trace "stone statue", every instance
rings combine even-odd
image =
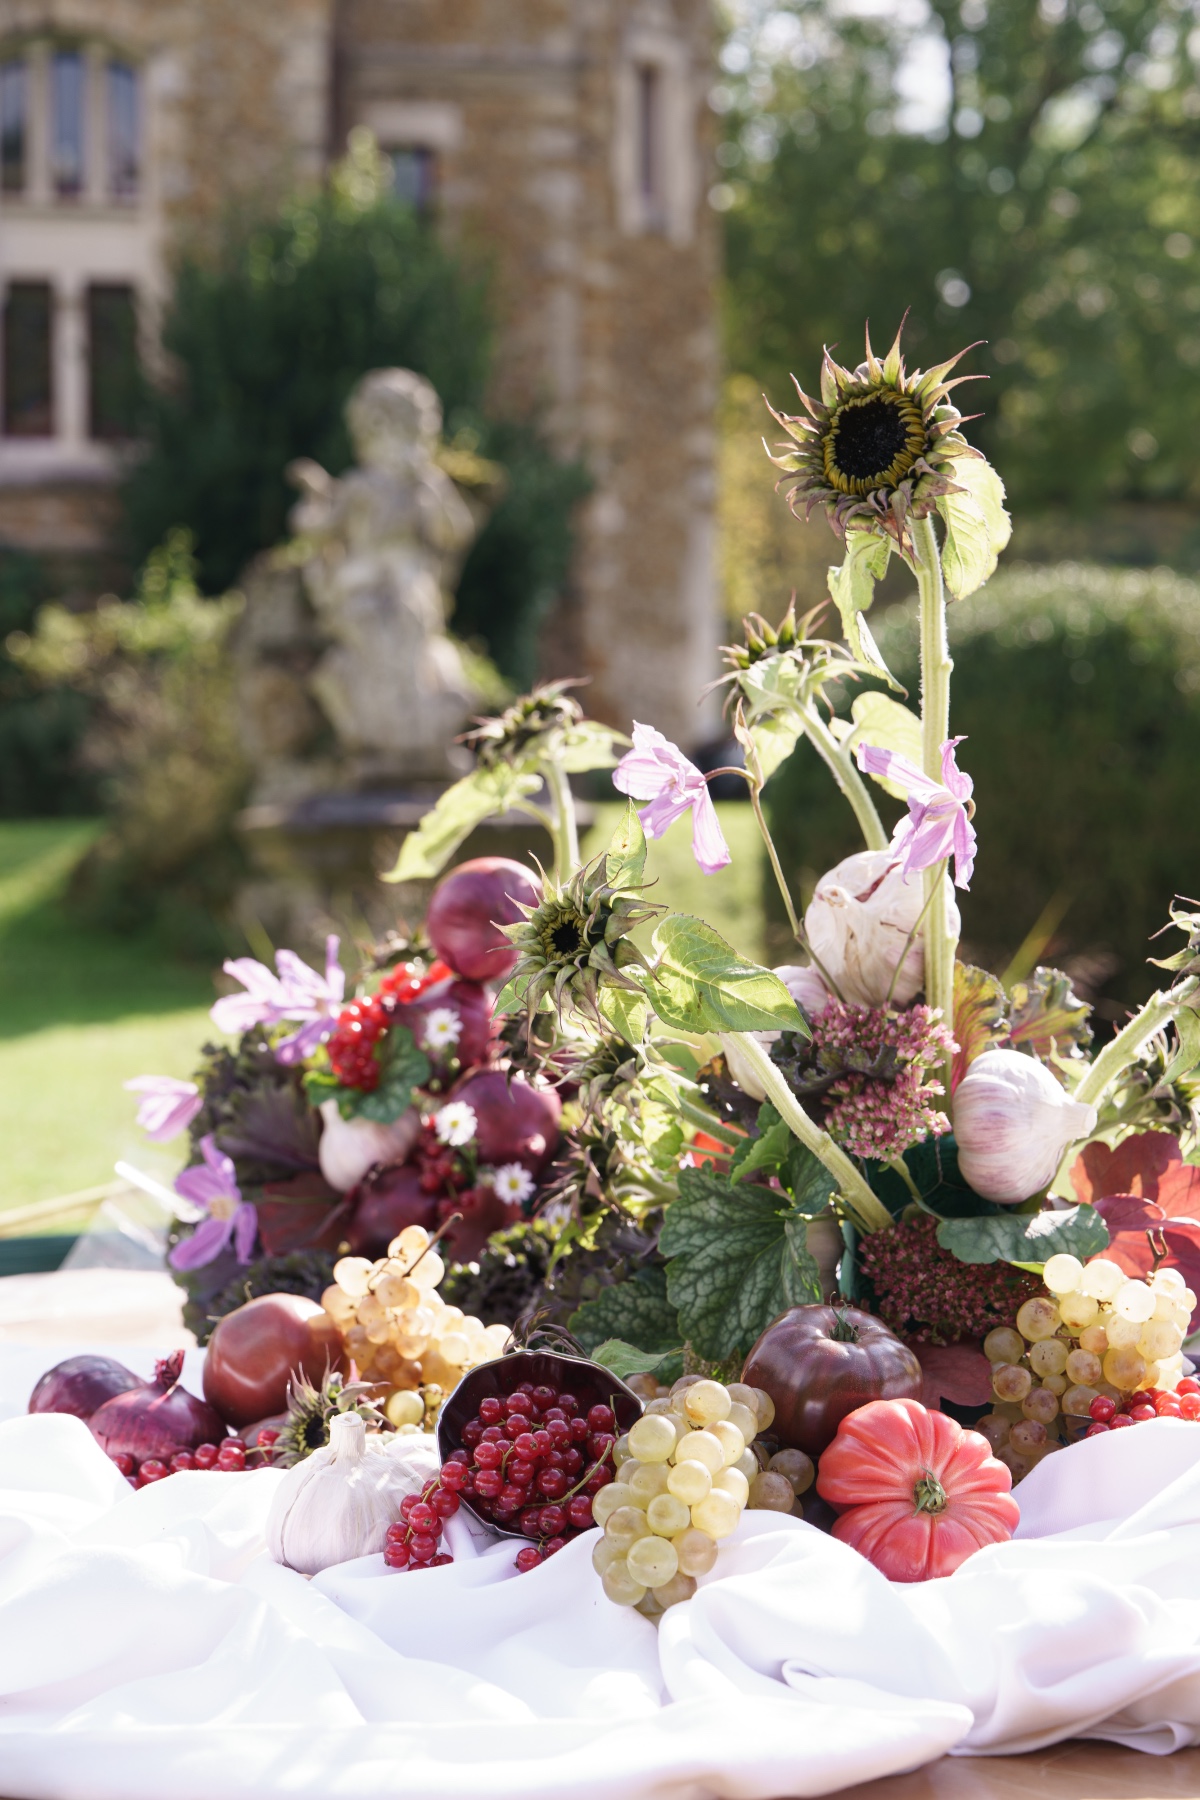
[[[434,458],[442,426],[441,402],[430,382],[409,370],[388,369],[371,372],[356,385],[346,406],[346,418],[358,466],[336,478],[309,459],[291,464],[287,474],[302,494],[289,520],[308,553],[301,565],[303,583],[326,647],[308,678],[308,687],[334,730],[345,775],[357,786],[443,779],[457,774],[453,740],[477,702],[456,647],[446,635],[447,598],[477,526],[467,502]]]

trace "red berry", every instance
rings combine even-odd
[[[527,1545],[517,1552],[515,1563],[516,1569],[520,1572],[528,1572],[540,1564],[543,1559],[541,1551],[535,1545]]]
[[[524,1535],[536,1539],[540,1534],[540,1507],[533,1507],[521,1512],[519,1520],[519,1528]]]
[[[1112,1418],[1117,1409],[1115,1400],[1108,1396],[1097,1396],[1090,1404],[1089,1411],[1091,1418],[1096,1421],[1105,1423]]]
[[[273,1446],[278,1440],[280,1436],[280,1429],[273,1427],[261,1427],[257,1435],[257,1445],[265,1448]]]
[[[515,1455],[510,1461],[507,1468],[507,1474],[509,1481],[523,1488],[527,1488],[532,1482],[536,1473],[536,1466],[534,1462],[524,1460]]]
[[[571,1526],[578,1530],[585,1530],[591,1528],[594,1522],[592,1514],[592,1505],[590,1497],[585,1493],[574,1495],[567,1504],[567,1517]]]
[[[493,1443],[483,1442],[477,1446],[475,1453],[475,1464],[478,1469],[490,1471],[499,1469],[503,1461],[504,1453],[500,1446]]]
[[[505,1484],[503,1479],[498,1470],[482,1469],[475,1478],[475,1492],[484,1499],[494,1499],[499,1496]]]
[[[615,1478],[614,1473],[610,1465],[604,1464],[590,1473],[586,1482],[584,1491],[589,1494],[594,1494],[602,1487],[612,1482]]]
[[[539,1512],[539,1527],[542,1534],[549,1538],[562,1533],[566,1522],[566,1510],[564,1506],[551,1504],[541,1508]]]
[[[426,1562],[436,1554],[438,1546],[438,1537],[431,1533],[418,1533],[414,1532],[411,1539],[411,1556],[413,1560]]]
[[[453,1556],[449,1553],[444,1551],[438,1553],[432,1558],[429,1566],[434,1567],[445,1566],[453,1563]]]
[[[441,1472],[442,1486],[444,1490],[455,1492],[461,1491],[466,1479],[467,1472],[465,1466],[461,1463],[452,1460],[444,1464]]]
[[[1188,1392],[1182,1396],[1180,1403],[1181,1416],[1190,1420],[1200,1419],[1200,1393]]]
[[[141,1464],[137,1478],[137,1486],[143,1487],[165,1478],[170,1472],[168,1465],[159,1459],[152,1458],[146,1460]]]
[[[410,1546],[404,1541],[387,1543],[384,1553],[385,1562],[389,1567],[402,1568],[409,1564],[411,1553]]]
[[[436,1528],[436,1515],[430,1506],[421,1500],[411,1508],[408,1517],[408,1523],[415,1532],[427,1532]]]
[[[194,1455],[187,1451],[177,1451],[171,1456],[170,1467],[173,1472],[191,1470],[196,1467]]]
[[[586,1444],[590,1435],[586,1419],[574,1418],[569,1421],[571,1441],[576,1444]]]
[[[1175,1391],[1181,1395],[1200,1395],[1200,1381],[1190,1377],[1183,1377],[1177,1384]]]
[[[460,1501],[457,1493],[449,1489],[444,1489],[432,1495],[430,1503],[437,1516],[444,1519],[454,1516],[460,1510]]]
[[[1084,1434],[1085,1437],[1091,1437],[1102,1433],[1107,1434],[1110,1429],[1109,1424],[1098,1420],[1089,1425]]]
[[[524,1505],[529,1499],[529,1491],[527,1486],[520,1486],[510,1481],[505,1483],[498,1497],[497,1504],[506,1510],[514,1512]]]
[[[1151,1420],[1155,1417],[1155,1410],[1152,1404],[1140,1403],[1131,1407],[1129,1416],[1135,1422],[1145,1422]]]
[[[572,1443],[571,1425],[565,1418],[557,1418],[546,1421],[545,1431],[554,1447],[564,1449]]]
[[[492,1396],[484,1398],[480,1403],[478,1410],[478,1418],[485,1426],[500,1422],[504,1415],[503,1407],[499,1398]]]
[[[193,1452],[196,1467],[202,1469],[212,1468],[216,1464],[219,1452],[217,1445],[210,1443],[203,1443]]]
[[[562,1497],[566,1492],[569,1485],[569,1479],[561,1469],[547,1468],[540,1471],[535,1480],[535,1488],[539,1493],[552,1500]]]
[[[461,1433],[463,1445],[468,1449],[472,1449],[478,1445],[482,1439],[484,1428],[477,1419],[467,1423],[463,1428]]]
[[[616,1423],[613,1411],[606,1405],[599,1404],[591,1406],[587,1414],[587,1423],[590,1432],[613,1432]]]
[[[577,1413],[581,1410],[578,1399],[572,1392],[566,1391],[559,1394],[557,1403],[559,1408],[569,1416]]]
[[[540,1406],[543,1410],[556,1404],[557,1397],[556,1390],[548,1385],[542,1384],[535,1387],[532,1395],[535,1405]]]
[[[566,1541],[563,1537],[559,1536],[548,1540],[543,1547],[543,1556],[548,1557],[555,1554],[565,1546]]]
[[[615,1443],[615,1439],[611,1432],[595,1432],[590,1436],[587,1448],[590,1459],[594,1461],[601,1461],[607,1457]]]
[[[112,1452],[109,1457],[122,1475],[129,1476],[135,1473],[135,1462],[133,1456],[127,1452]]]
[[[1129,1414],[1119,1412],[1113,1417],[1109,1423],[1109,1429],[1114,1429],[1127,1427],[1132,1425],[1133,1421]]]

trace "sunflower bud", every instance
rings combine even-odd
[[[1047,1068],[1033,1057],[1012,1049],[992,1049],[973,1061],[954,1093],[952,1114],[960,1171],[978,1195],[1001,1204],[1019,1204],[1049,1185],[1068,1145],[1094,1130],[1098,1116],[1093,1106],[1073,1100]]]
[[[823,1011],[831,996],[824,982],[815,968],[802,965],[782,965],[773,971],[784,983],[792,997],[810,1019]],[[729,1073],[743,1091],[760,1102],[765,1099],[765,1091],[758,1077],[739,1048],[735,1036],[722,1037],[722,1046]],[[769,1053],[780,1034],[774,1030],[751,1033]]]
[[[815,957],[847,1003],[877,1007],[887,1003],[908,1004],[922,987],[924,979],[924,946],[917,928],[925,899],[922,881],[915,876],[906,878],[893,851],[864,851],[846,858],[820,879],[805,915],[805,931]],[[959,915],[952,899],[948,901],[947,929],[956,939],[959,933]]]

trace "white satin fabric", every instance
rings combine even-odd
[[[0,1426],[0,1792],[15,1800],[239,1800],[244,1796],[338,1800],[755,1800],[816,1795],[921,1764],[944,1753],[1014,1752],[1085,1734],[1160,1752],[1200,1742],[1200,1427],[1166,1420],[1089,1441],[1051,1459],[1022,1484],[1019,1539],[980,1553],[951,1578],[911,1587],[891,1585],[854,1552],[796,1520],[749,1513],[694,1599],[655,1625],[606,1601],[591,1567],[589,1535],[526,1576],[513,1571],[513,1546],[451,1521],[452,1566],[415,1575],[386,1572],[379,1556],[337,1566],[310,1582],[270,1562],[261,1536],[278,1472],[182,1474],[135,1494],[72,1418],[14,1415]],[[0,1352],[0,1411],[22,1405],[37,1367],[16,1349]]]

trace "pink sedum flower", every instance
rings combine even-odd
[[[219,1030],[239,1036],[256,1025],[298,1022],[299,1028],[275,1047],[276,1060],[288,1066],[301,1062],[332,1034],[344,997],[345,975],[338,961],[339,938],[331,934],[326,941],[326,969],[323,977],[303,962],[294,952],[285,949],[276,952],[276,973],[251,957],[227,960],[223,970],[243,984],[244,992],[218,998],[209,1013]]]
[[[960,735],[942,744],[942,783],[933,780],[901,753],[861,743],[856,751],[859,767],[866,773],[891,780],[906,790],[910,815],[897,826],[890,848],[901,858],[905,875],[932,867],[954,855],[954,883],[965,890],[969,887],[977,843],[969,806],[973,790],[972,779],[956,767],[955,747],[964,740]]]
[[[246,1265],[251,1259],[257,1228],[257,1216],[254,1206],[242,1199],[232,1160],[217,1148],[213,1136],[209,1133],[201,1141],[202,1162],[186,1169],[177,1177],[174,1185],[177,1193],[207,1214],[190,1237],[174,1247],[167,1259],[178,1270],[189,1270],[209,1264],[226,1248],[232,1237],[238,1261]]]
[[[147,1075],[124,1082],[125,1089],[142,1096],[136,1116],[137,1122],[152,1141],[169,1142],[187,1128],[203,1107],[203,1101],[196,1083],[163,1076]]]
[[[612,774],[613,785],[622,793],[650,803],[639,810],[639,818],[649,839],[661,838],[670,825],[689,811],[692,816],[692,848],[701,872],[712,875],[732,861],[704,775],[672,742],[654,728],[634,722],[633,747],[618,763]]]

